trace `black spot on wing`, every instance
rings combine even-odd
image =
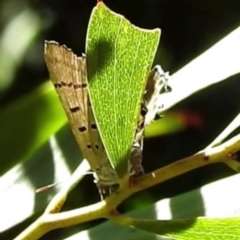
[[[87,86],[86,82],[85,84],[84,82],[81,86],[82,88],[86,88]]]
[[[81,84],[75,84],[73,85],[74,89],[85,88],[87,87],[87,84],[85,83]]]
[[[82,133],[86,131],[88,129],[84,126],[82,126],[78,128],[81,133],[82,131]]]
[[[54,87],[57,88],[61,88],[62,87],[61,83],[54,83]]]
[[[94,123],[91,124],[91,129],[96,130],[97,128],[96,124]]]
[[[68,83],[64,81],[59,82],[61,83],[54,83],[55,88],[67,87],[69,88],[73,87],[74,89],[85,88],[87,87],[87,84],[86,83],[80,84],[73,84],[73,82],[68,82]]]
[[[67,85],[67,83],[63,81],[61,81],[61,85],[64,87],[68,86]]]
[[[78,106],[70,108],[70,111],[73,113],[81,110],[80,109],[80,108],[81,107]]]

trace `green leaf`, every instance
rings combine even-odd
[[[56,94],[50,84],[51,83],[47,83],[37,89],[33,92],[0,110],[0,130],[1,134],[0,143],[0,173],[1,175],[17,163],[22,161],[25,158],[30,156],[44,143],[48,140],[49,136],[53,134],[63,126],[66,121],[66,119]],[[62,111],[62,115],[58,114]]]
[[[135,219],[131,222],[131,226],[153,233],[160,235],[165,235],[169,237],[178,239],[179,240],[186,240],[190,239],[205,240],[220,239],[218,240],[233,239],[240,239],[240,233],[239,224],[240,220],[239,216],[234,218],[229,218],[209,219],[205,218],[193,219],[166,220],[153,220]]]
[[[157,29],[151,31],[138,28],[134,26],[122,16],[110,11],[103,3],[99,3],[93,10],[88,30],[87,43],[87,65],[90,97],[100,133],[111,163],[121,177],[126,174],[127,168],[127,162],[132,145],[139,115],[140,105],[145,87],[148,73],[149,73],[158,44],[161,30]]]

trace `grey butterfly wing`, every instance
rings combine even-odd
[[[148,76],[147,83],[144,96],[143,97],[140,114],[135,136],[134,142],[131,150],[130,161],[130,172],[134,175],[141,175],[144,171],[142,165],[142,161],[143,139],[144,127],[152,122],[155,118],[159,111],[160,106],[156,105],[158,100],[161,95],[161,93],[170,91],[171,88],[168,86],[169,74],[164,72],[160,66],[156,65],[151,71]]]
[[[118,184],[118,176],[114,169],[112,168],[105,151],[99,134],[96,125],[93,115],[88,95],[87,83],[86,60],[84,57],[78,57],[69,49],[64,46],[59,46],[59,44],[55,42],[49,42],[45,41],[44,55],[46,64],[51,78],[67,116],[73,133],[83,155],[88,161],[91,167],[92,171],[96,173],[96,179],[99,186],[109,186]]]
[[[164,72],[161,67],[160,65],[156,65],[151,71],[148,78],[147,82],[146,91],[144,95],[144,101],[147,109],[147,113],[146,113],[144,122],[145,126],[151,123],[159,112],[161,106],[158,106],[157,103],[159,99],[163,93],[171,91],[171,87],[168,84],[170,77],[168,72]]]

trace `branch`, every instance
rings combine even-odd
[[[191,156],[178,161],[139,178],[134,183],[134,185],[129,186],[125,184],[125,180],[123,180],[121,187],[117,193],[110,196],[104,200],[95,204],[85,207],[65,212],[59,213],[51,214],[49,210],[47,211],[26,230],[15,239],[17,240],[22,240],[26,239],[31,240],[37,239],[47,232],[54,229],[65,227],[89,221],[100,218],[112,218],[110,212],[114,209],[124,200],[131,195],[137,192],[163,182],[179,175],[200,167],[219,162],[223,162],[236,170],[240,171],[240,163],[232,158],[233,155],[240,150],[240,133],[233,138],[218,146],[213,148],[208,148]],[[77,169],[73,175],[76,176]],[[53,205],[50,209],[54,209]]]

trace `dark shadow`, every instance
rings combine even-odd
[[[87,53],[87,60],[88,76],[88,80],[90,83],[96,74],[100,74],[101,72],[108,64],[111,59],[112,51],[113,53],[113,48],[112,43],[103,39],[99,39],[95,44],[92,50]]]
[[[93,79],[98,79],[94,76],[96,75],[100,75],[104,68],[109,65],[113,58],[113,52],[114,50],[113,41],[107,41],[101,38],[97,41],[96,41],[94,47],[93,45],[93,50],[87,53],[87,67],[88,81],[91,85],[91,81],[93,81]],[[126,169],[126,160],[128,157],[129,153],[131,149],[130,148],[127,152],[126,150],[126,155],[120,157],[125,160],[119,160],[119,165],[114,167],[116,167],[116,169]],[[119,174],[123,175],[126,173],[121,173]]]

